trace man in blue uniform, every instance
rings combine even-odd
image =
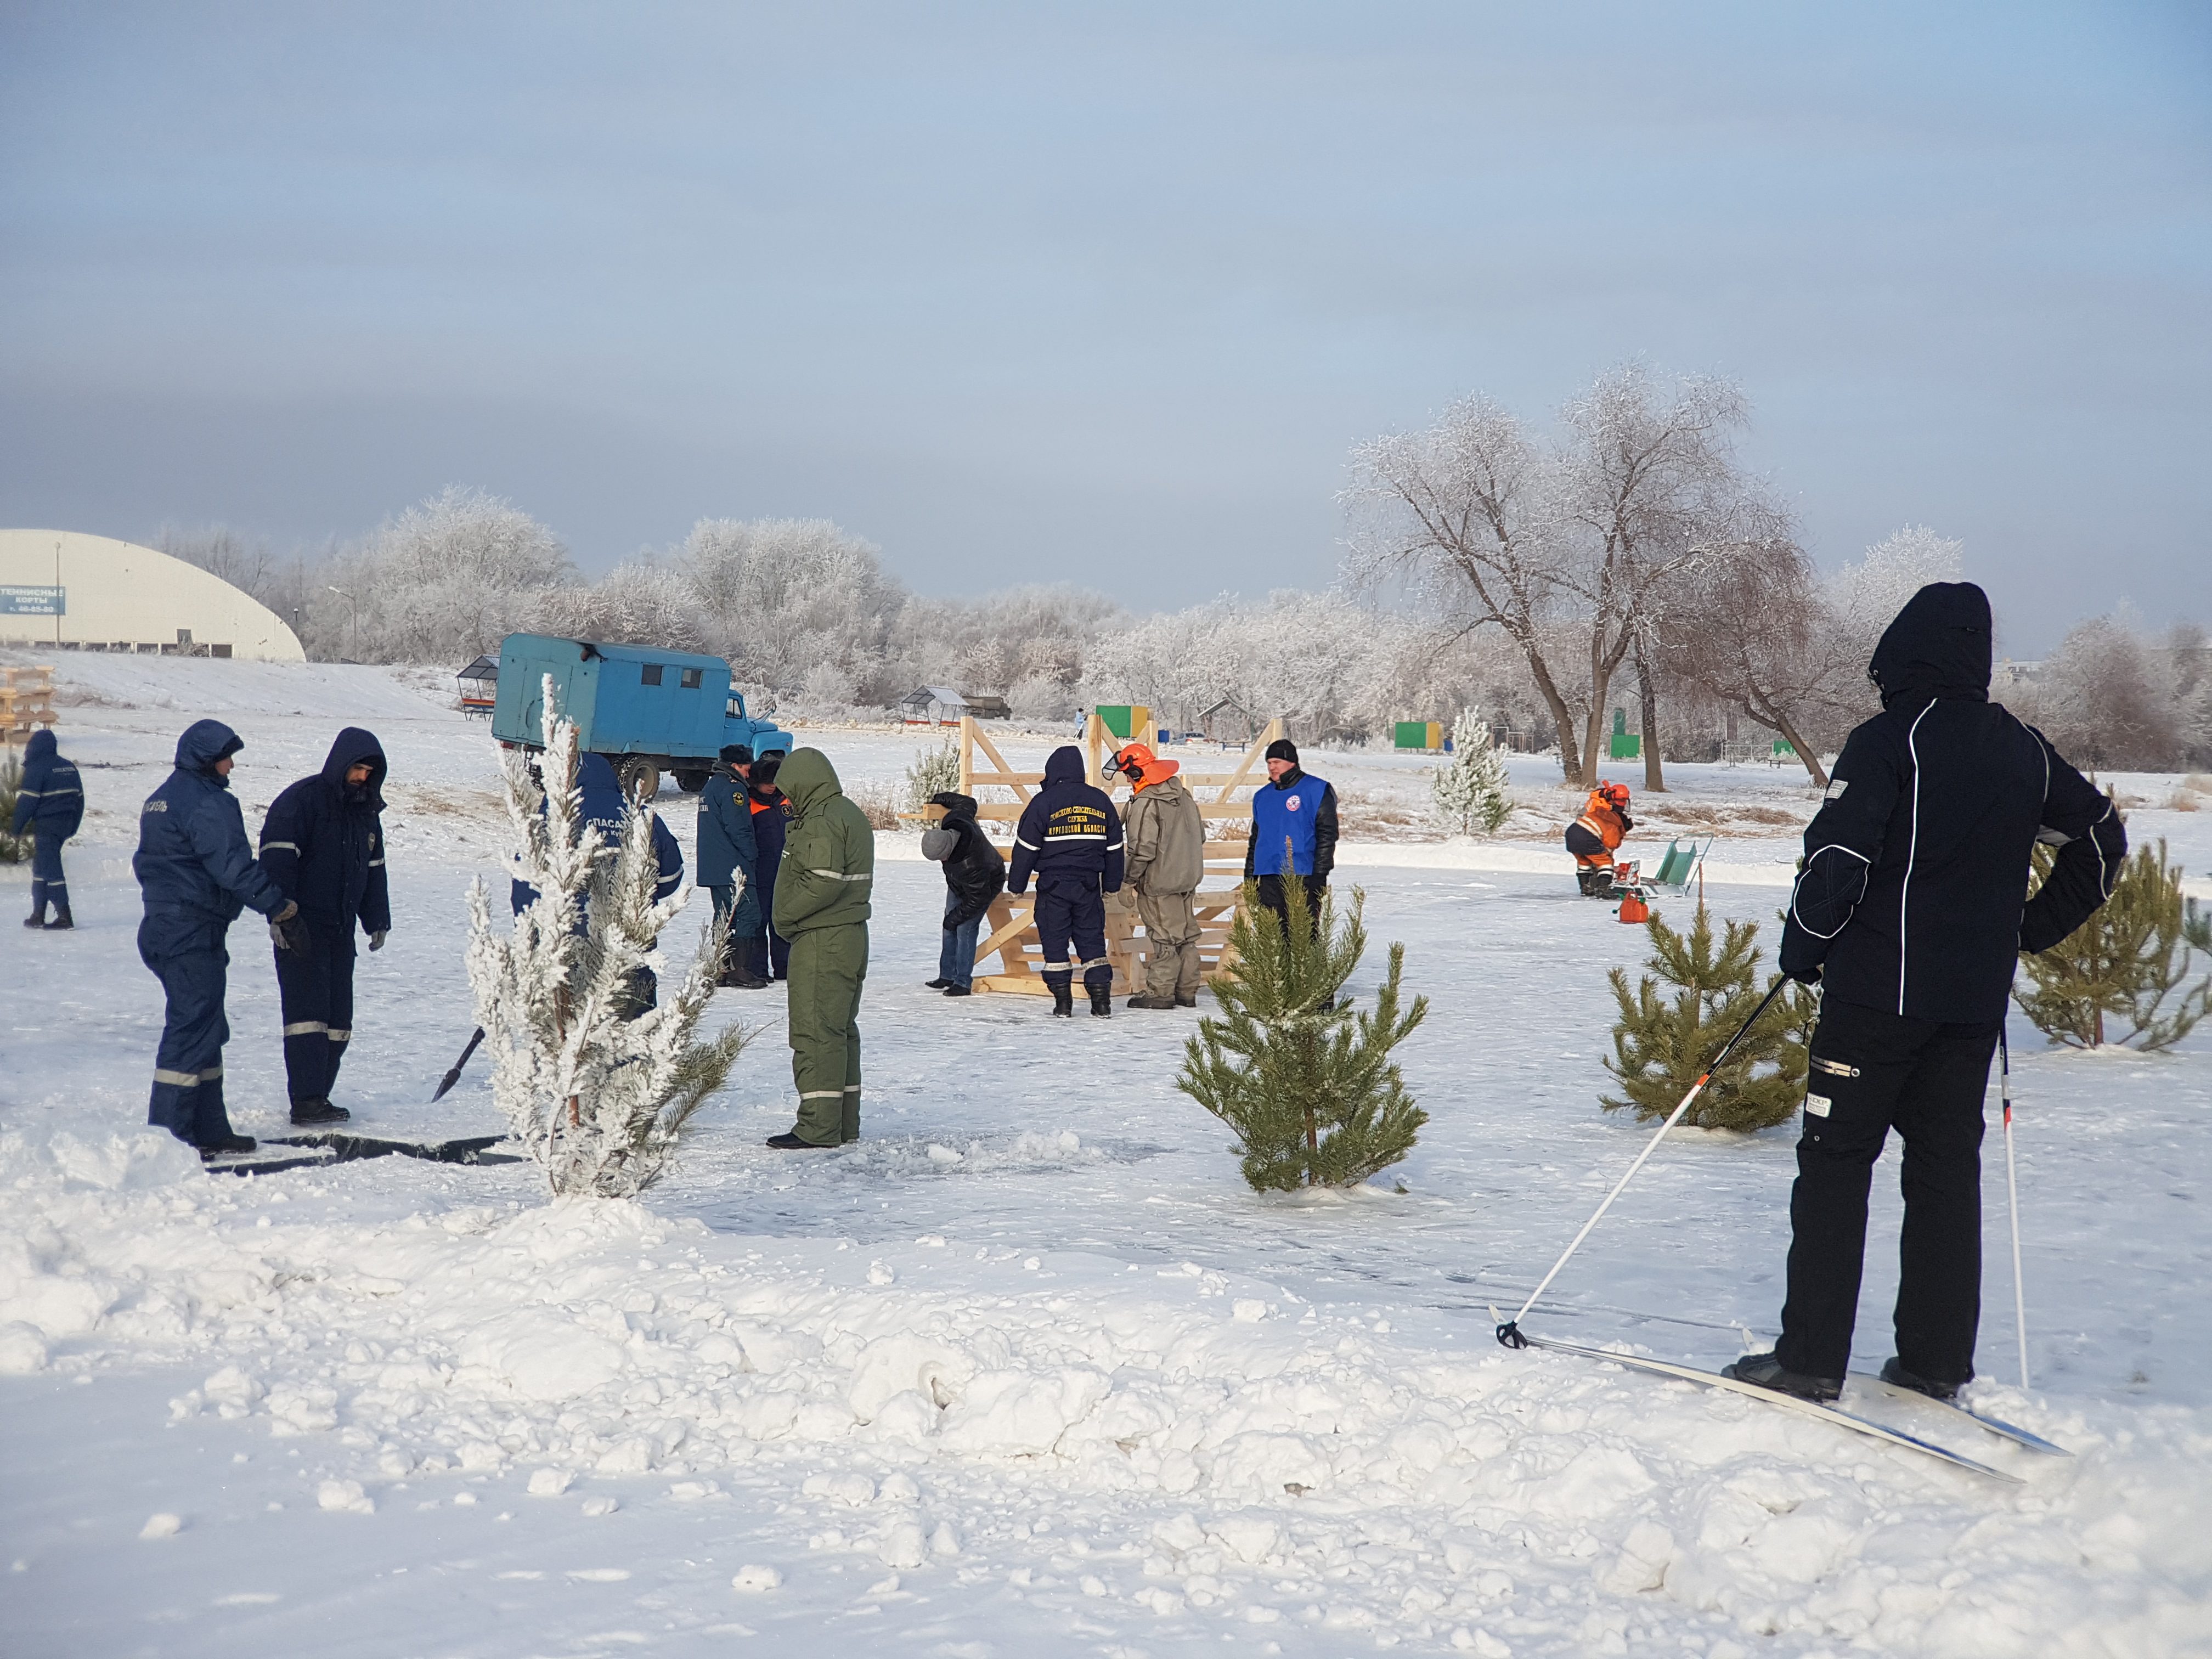
[[[697,883],[711,890],[715,916],[728,918],[728,931],[718,982],[724,987],[751,989],[763,988],[769,981],[753,968],[754,942],[763,929],[762,912],[758,896],[758,847],[746,780],[753,764],[752,750],[744,744],[726,746],[700,795],[696,836]]]
[[[1073,1017],[1072,971],[1067,963],[1071,939],[1082,966],[1093,1016],[1109,1017],[1112,969],[1105,951],[1103,894],[1119,891],[1124,873],[1123,828],[1108,796],[1086,782],[1081,750],[1070,744],[1055,750],[1048,760],[1042,788],[1025,807],[1018,824],[1007,891],[1018,896],[1025,890],[1033,872],[1038,883],[1034,916],[1043,955],[1042,975],[1053,994],[1055,1016]]]
[[[33,841],[32,909],[23,926],[47,930],[66,930],[74,927],[61,857],[62,844],[76,832],[82,822],[83,799],[77,768],[58,753],[57,741],[51,729],[40,729],[28,741],[9,834],[20,836],[28,831]],[[55,913],[52,921],[45,919],[50,903]]]
[[[248,906],[269,917],[281,950],[299,908],[256,860],[228,780],[242,741],[222,723],[204,719],[188,728],[178,743],[173,773],[144,803],[134,872],[141,884],[146,909],[137,939],[141,957],[162,982],[167,999],[166,1023],[156,1058],[148,1121],[198,1147],[203,1158],[254,1150],[253,1139],[233,1133],[223,1103],[222,1049],[229,1035],[224,1012],[228,957],[224,939],[230,923]]]
[[[1243,871],[1246,881],[1256,880],[1258,902],[1287,923],[1283,875],[1292,872],[1303,878],[1309,911],[1317,918],[1333,868],[1339,830],[1337,799],[1331,783],[1303,772],[1295,744],[1285,738],[1269,744],[1264,756],[1270,782],[1256,790],[1252,801],[1253,827]]]
[[[371,951],[381,950],[391,926],[380,788],[386,774],[386,760],[375,736],[351,726],[339,732],[319,775],[295,781],[277,797],[266,815],[259,842],[260,863],[301,911],[289,930],[300,935],[300,948],[276,951],[292,1124],[320,1127],[347,1121],[351,1114],[331,1103],[331,1097],[352,1029],[356,922],[368,934]]]

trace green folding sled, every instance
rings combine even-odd
[[[1701,843],[1694,837],[1686,842],[1671,842],[1655,873],[1644,878],[1644,884],[1648,888],[1686,895],[1714,841],[1709,837]]]

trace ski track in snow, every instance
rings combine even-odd
[[[1504,1353],[1491,1339],[1649,1133],[1596,1109],[1613,1007],[1603,970],[1640,957],[1641,937],[1510,848],[1416,848],[1344,871],[1369,890],[1370,986],[1393,939],[1434,1011],[1400,1053],[1431,1123],[1414,1157],[1367,1189],[1310,1198],[1255,1198],[1242,1187],[1224,1130],[1172,1087],[1188,1015],[1050,1022],[1033,1000],[931,994],[941,879],[911,857],[881,863],[867,997],[866,1139],[850,1152],[793,1158],[759,1145],[792,1111],[779,998],[732,992],[714,1012],[761,1029],[677,1170],[641,1204],[548,1206],[528,1165],[458,1168],[395,1158],[251,1179],[207,1176],[181,1147],[139,1128],[161,998],[135,956],[134,814],[188,719],[212,713],[247,739],[237,782],[249,821],[351,720],[375,729],[392,755],[393,939],[360,963],[357,1037],[341,1083],[364,1133],[445,1138],[495,1130],[482,1066],[434,1110],[421,1103],[468,1035],[460,893],[473,875],[504,878],[489,733],[437,706],[439,680],[366,669],[88,659],[65,664],[64,750],[84,766],[94,813],[70,858],[80,931],[9,943],[0,1036],[0,1607],[9,1654],[563,1654],[744,1651],[942,1655],[1252,1653],[2171,1655],[2212,1652],[2212,1348],[2201,1318],[2212,1237],[2201,1214],[2212,1033],[2170,1056],[2054,1054],[2014,1021],[2034,1391],[2015,1382],[2001,1147],[1990,1139],[1982,1399],[2080,1454],[2060,1462],[1978,1435],[1958,1449],[2027,1478],[2006,1488],[1746,1401],[1556,1355]],[[1711,1365],[1771,1334],[1779,1296],[1792,1133],[1671,1139],[1531,1317],[1531,1328]],[[246,1133],[283,1133],[274,978],[251,917],[234,930],[228,1093]],[[1855,1364],[1886,1358],[1898,1206],[1893,1159],[1880,1171]],[[1802,775],[1674,768],[1685,795],[1810,806]],[[813,733],[854,784],[900,775],[916,738]],[[1310,755],[1314,770],[1380,794],[1419,776],[1406,758]],[[2201,872],[2212,826],[2152,807],[2134,823]],[[1710,889],[1722,915],[1771,920],[1779,890],[1747,879]],[[1723,844],[1746,876],[1790,850],[1780,841]],[[669,787],[659,805],[689,848],[691,801]],[[1890,1420],[1952,1437],[1900,1405]]]

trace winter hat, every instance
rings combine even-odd
[[[720,758],[722,762],[732,764],[750,765],[754,760],[753,752],[748,745],[740,744],[724,746],[720,750]]]
[[[1267,760],[1285,760],[1295,765],[1298,763],[1298,752],[1294,744],[1286,738],[1272,742],[1266,750],[1264,758]]]
[[[754,763],[750,776],[750,781],[752,787],[757,790],[766,790],[773,788],[781,764],[781,755],[772,752],[764,758]]]

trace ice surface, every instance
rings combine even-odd
[[[161,1001],[135,955],[130,832],[182,723],[212,712],[240,726],[248,821],[350,720],[369,724],[392,753],[393,939],[359,964],[358,1036],[340,1085],[365,1133],[442,1139],[495,1131],[480,1069],[435,1109],[424,1103],[469,1033],[459,893],[501,861],[489,738],[405,677],[373,671],[84,658],[64,679],[108,700],[70,705],[64,748],[84,765],[94,813],[70,859],[79,931],[9,940],[0,1030],[0,1547],[10,1642],[26,1653],[1344,1653],[2177,1655],[2212,1648],[2212,1347],[2203,1317],[2212,1234],[2203,1216],[2212,1033],[2168,1056],[2055,1054],[2014,1023],[2035,1390],[2014,1382],[2001,1161],[1991,1159],[1983,1389],[2000,1413],[2080,1452],[2062,1463],[1978,1437],[1960,1449],[2027,1477],[2005,1489],[1744,1401],[1492,1342],[1489,1304],[1516,1305],[1643,1139],[1596,1109],[1612,1006],[1603,972],[1641,951],[1539,843],[1354,845],[1375,944],[1406,940],[1407,982],[1436,1005],[1403,1064],[1432,1121],[1415,1156],[1372,1188],[1261,1199],[1242,1187],[1224,1129],[1172,1088],[1188,1013],[1051,1022],[1031,1000],[932,994],[941,879],[911,855],[883,861],[867,1000],[866,1139],[842,1152],[794,1159],[763,1147],[793,1104],[777,997],[732,992],[714,1014],[762,1028],[678,1170],[642,1204],[546,1206],[526,1165],[459,1167],[398,1158],[222,1180],[141,1121]],[[1792,1160],[1787,1133],[1686,1136],[1662,1149],[1531,1319],[1538,1328],[1712,1364],[1773,1329]],[[228,1091],[241,1129],[282,1133],[283,1076],[270,958],[250,924],[234,932]],[[1723,915],[1771,919],[1787,839],[1725,842],[1708,895]],[[1809,811],[1802,780],[1760,769],[1677,769],[1683,799]],[[1856,1362],[1885,1358],[1898,1204],[1884,1165]],[[902,773],[914,738],[818,733],[856,787]],[[1376,797],[1418,790],[1419,768],[1395,757],[1313,755],[1313,768]],[[2197,872],[2212,860],[2212,824],[2148,804],[2134,818]],[[659,805],[688,845],[690,800],[669,789]],[[1009,739],[1016,765],[1042,759],[1042,739]]]

